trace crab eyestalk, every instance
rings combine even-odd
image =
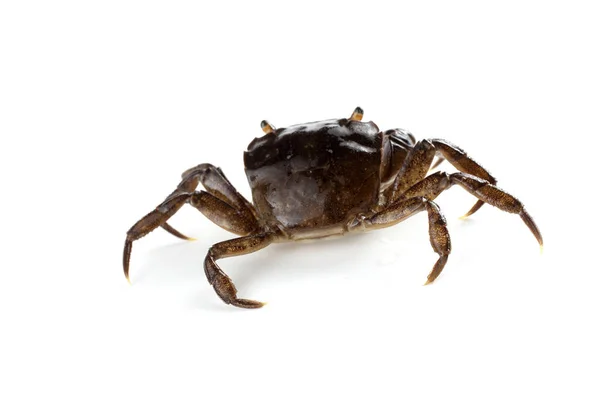
[[[260,126],[261,124],[261,129],[262,129],[264,133],[269,134],[274,132],[275,131],[275,127],[267,121],[266,120],[262,120]]]
[[[358,107],[356,107],[352,114],[350,118],[350,120],[357,121],[361,121],[363,117],[364,112],[362,108]]]

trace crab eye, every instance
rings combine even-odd
[[[260,126],[261,124],[261,129],[262,129],[264,133],[269,134],[274,132],[275,131],[275,127],[265,120],[262,120]]]
[[[355,121],[361,121],[363,116],[363,112],[362,108],[358,107],[356,107],[352,114],[350,118],[350,120]]]

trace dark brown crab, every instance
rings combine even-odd
[[[433,200],[443,191],[457,184],[479,199],[466,216],[473,214],[486,202],[506,212],[518,214],[542,246],[543,242],[540,231],[519,200],[495,186],[496,179],[458,147],[444,140],[435,139],[416,141],[410,132],[398,129],[381,132],[373,122],[361,123],[363,111],[357,107],[349,119],[329,120],[276,129],[265,120],[260,124],[266,135],[252,141],[244,155],[246,172],[252,191],[254,206],[238,193],[219,168],[209,164],[201,164],[183,173],[181,182],[172,194],[154,210],[137,222],[127,233],[123,259],[125,276],[129,279],[129,262],[133,242],[160,226],[179,238],[188,239],[166,223],[186,202],[196,208],[217,225],[242,237],[218,243],[210,248],[204,262],[206,276],[218,295],[225,303],[244,308],[259,308],[262,302],[237,298],[234,284],[215,262],[221,258],[246,254],[262,249],[272,243],[323,237],[392,226],[425,209],[428,213],[430,242],[439,257],[427,279],[427,285],[437,278],[446,264],[451,247],[445,219]],[[438,172],[428,175],[429,170],[445,159],[461,172],[454,173]],[[200,182],[206,191],[195,190]],[[432,167],[435,156],[441,157]]]

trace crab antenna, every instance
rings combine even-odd
[[[350,120],[357,121],[361,121],[364,113],[362,108],[358,107],[356,107],[352,114],[350,118]]]
[[[262,120],[260,126],[261,124],[261,129],[262,129],[264,133],[269,134],[274,132],[275,131],[275,127],[267,121],[266,120]]]

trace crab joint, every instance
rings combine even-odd
[[[264,133],[269,134],[269,133],[273,133],[275,129],[273,125],[271,125],[268,121],[264,120],[262,120],[260,126],[261,124],[261,129],[262,129]]]
[[[350,120],[357,121],[361,121],[363,116],[363,112],[362,108],[358,107],[356,107],[356,108],[353,112],[350,118]]]

